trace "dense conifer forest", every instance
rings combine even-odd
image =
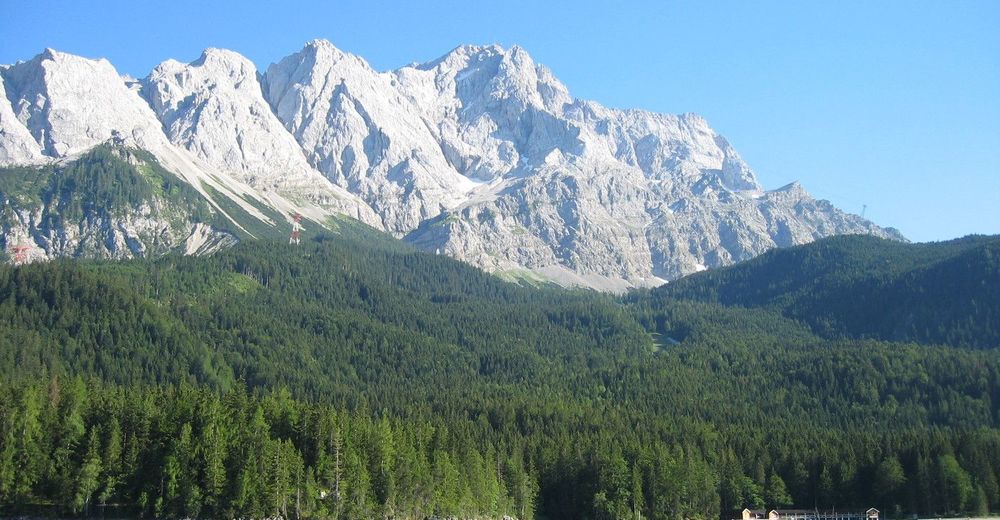
[[[835,236],[801,247],[773,250],[748,262],[691,276],[653,291],[653,298],[658,300],[681,299],[716,302],[728,305],[770,308],[810,325],[815,332],[826,337],[863,337],[987,348],[1000,348],[1000,236],[971,236],[940,243],[908,244],[867,236]]]
[[[936,246],[873,243],[851,237],[769,254],[743,267],[777,273],[745,301],[726,294],[729,283],[754,283],[763,277],[724,270],[618,298],[593,292],[513,285],[447,258],[422,253],[349,224],[339,234],[313,237],[299,246],[251,241],[211,256],[96,263],[59,261],[0,270],[0,514],[122,515],[163,518],[407,518],[447,517],[727,519],[742,507],[879,508],[887,515],[982,513],[1000,508],[1000,350],[993,348],[997,311],[996,280],[996,239],[976,238]],[[870,295],[893,299],[893,310],[860,322],[844,311]],[[898,248],[911,264],[872,274],[869,261],[882,262],[884,248]],[[906,328],[902,337],[885,331],[896,315],[919,315],[923,328]],[[956,319],[966,304],[975,310],[971,320]],[[784,252],[807,258],[781,261]]]

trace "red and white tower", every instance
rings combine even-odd
[[[292,216],[293,221],[292,225],[292,229],[289,241],[289,245],[290,244],[300,245],[300,236],[302,228],[301,223],[302,216],[297,213]]]

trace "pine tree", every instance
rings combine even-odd
[[[343,514],[342,518],[367,518],[371,513],[371,479],[367,468],[358,453],[353,450],[347,450],[345,462],[344,501]]]
[[[54,410],[55,422],[53,435],[54,447],[49,473],[57,487],[62,490],[62,502],[75,511],[81,510],[77,505],[80,488],[81,490],[79,469],[75,463],[74,458],[80,443],[84,441],[87,431],[83,416],[83,409],[86,405],[86,389],[82,380],[77,378],[63,388],[55,400],[58,408]],[[98,485],[99,474],[94,476],[94,486]],[[96,446],[94,456],[99,456]],[[93,470],[96,467],[92,465],[89,469]],[[85,498],[89,502],[89,494]]]
[[[117,417],[112,417],[111,421],[106,433],[105,447],[102,458],[103,465],[101,491],[98,498],[102,508],[117,493],[117,489],[120,484],[123,470],[122,459],[122,436],[121,427]]]
[[[632,485],[631,489],[632,509],[632,515],[635,520],[642,520],[642,512],[645,506],[645,502],[643,490],[643,482],[642,473],[637,464],[633,464],[632,471]]]
[[[96,429],[91,428],[86,455],[76,477],[72,505],[73,512],[87,515],[92,496],[98,489],[100,485],[101,466],[100,449],[100,444]]]
[[[22,503],[30,499],[34,487],[41,478],[45,456],[42,445],[41,401],[35,386],[25,386],[16,404],[11,407],[7,420],[0,422],[0,426],[4,426],[6,431],[0,431],[5,438],[0,453],[0,502]]]
[[[383,516],[394,517],[396,485],[395,471],[396,463],[396,451],[393,432],[384,412],[377,427],[373,441],[372,467],[371,472],[373,489],[377,503],[383,508]]]
[[[898,508],[898,498],[899,492],[906,483],[906,479],[902,465],[897,457],[890,456],[883,459],[877,467],[874,477],[873,490],[877,496],[894,505]]]
[[[204,476],[202,482],[205,505],[209,513],[218,513],[222,504],[223,496],[227,483],[227,469],[225,465],[226,449],[225,441],[222,432],[222,426],[219,422],[218,413],[215,407],[211,406],[208,411],[209,415],[206,419],[206,423],[201,433],[201,439],[198,443],[201,460],[201,464],[204,469]]]
[[[768,476],[764,492],[765,500],[770,507],[780,508],[789,506],[793,503],[792,498],[788,492],[784,481],[778,473],[772,471]]]
[[[943,503],[944,511],[950,513],[956,513],[964,511],[973,497],[974,489],[970,478],[952,454],[945,454],[938,457],[938,472],[942,488]]]

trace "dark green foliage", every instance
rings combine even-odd
[[[345,223],[338,237],[318,236],[299,247],[250,241],[207,258],[173,257],[116,263],[61,262],[0,269],[0,500],[8,512],[51,504],[65,513],[94,514],[121,503],[128,513],[170,517],[410,518],[512,514],[520,518],[718,518],[746,506],[796,506],[931,513],[994,510],[1000,505],[1000,414],[1000,351],[816,336],[811,327],[782,315],[780,308],[727,307],[640,293],[620,301],[604,294],[513,286],[453,260],[427,255]]]
[[[52,166],[37,167],[25,166],[8,166],[0,169],[0,194],[5,202],[20,207],[40,207],[43,203],[42,197],[50,191],[49,186],[54,170]]]
[[[452,432],[442,421],[431,419],[373,419],[323,405],[308,405],[293,401],[283,392],[252,396],[241,388],[222,394],[183,385],[157,388],[126,388],[74,381],[63,389],[58,378],[45,383],[0,384],[4,416],[5,451],[17,457],[29,449],[34,466],[11,466],[9,461],[0,457],[0,470],[21,476],[0,478],[0,500],[15,512],[36,501],[50,503],[48,513],[99,515],[107,512],[163,518],[222,517],[349,518],[393,516],[420,519],[432,514],[503,516],[519,508],[519,473],[505,469],[518,467],[519,461],[497,459],[501,472],[482,466],[483,457],[497,453],[491,442],[462,431]],[[405,475],[409,494],[389,496],[379,492],[376,482]],[[27,419],[37,421],[41,431],[25,441],[15,425]],[[336,479],[324,471],[331,458],[345,461],[338,495]],[[63,434],[68,420],[87,433],[69,445]],[[500,491],[489,494],[473,493],[472,482]],[[73,398],[76,411],[70,416],[63,403]],[[381,451],[380,442],[393,444],[392,452]],[[18,481],[30,481],[30,486],[18,487]],[[447,471],[432,470],[446,463]],[[40,418],[30,418],[40,410],[44,411]]]
[[[653,291],[650,298],[657,303],[672,299],[687,299],[748,307],[762,307],[776,310],[784,315],[807,323],[816,333],[828,337],[860,337],[989,348],[1000,347],[1000,236],[971,236],[942,243],[908,244],[865,236],[840,236],[824,239],[808,245],[772,251],[748,262],[691,276]]]

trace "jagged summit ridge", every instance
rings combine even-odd
[[[901,235],[814,199],[799,186],[766,192],[732,145],[697,114],[667,115],[638,110],[619,110],[572,97],[567,87],[520,47],[462,45],[433,61],[382,72],[325,40],[315,40],[260,73],[252,62],[232,50],[208,49],[191,64],[167,60],[138,82],[121,77],[106,60],[89,60],[52,51],[0,70],[5,95],[0,104],[0,163],[21,164],[68,157],[107,139],[112,132],[156,153],[191,183],[215,183],[254,211],[250,199],[285,214],[301,211],[320,223],[328,214],[347,214],[431,250],[437,250],[497,272],[528,270],[562,282],[615,290],[638,285],[655,285],[684,274],[749,258],[770,248],[801,243],[832,234],[864,233],[901,239]]]
[[[392,103],[399,124],[369,126],[368,142],[408,148],[410,153],[375,154],[377,168],[351,163],[357,177],[380,186],[361,195],[376,209],[386,205],[382,171],[412,171],[406,156],[431,157],[437,173],[447,170],[478,184],[470,192],[465,184],[431,194],[418,185],[412,187],[422,218],[387,222],[387,227],[428,249],[440,250],[491,270],[529,269],[563,281],[617,289],[632,285],[651,285],[695,271],[752,257],[770,248],[809,241],[828,234],[861,232],[897,236],[804,195],[796,198],[766,193],[735,149],[701,117],[691,113],[678,116],[606,108],[596,102],[573,99],[564,85],[520,48],[461,46],[439,59],[381,74],[366,66],[356,70],[370,80],[369,88],[383,93],[373,103],[327,104],[327,96],[308,88],[317,81],[303,81],[294,87],[302,98],[297,106],[322,106],[330,121],[348,119],[361,107],[381,111],[380,102]],[[356,156],[360,146],[326,147],[323,142],[307,138],[307,148],[324,157]],[[303,115],[289,116],[271,100],[283,122],[299,137]],[[278,69],[315,70],[313,63],[286,57]],[[335,78],[344,88],[338,95],[352,91],[352,78],[346,72]],[[328,163],[324,173],[344,171]],[[346,134],[365,134],[362,127]]]
[[[265,94],[277,116],[302,147],[311,164],[335,183],[360,196],[381,216],[387,230],[398,235],[415,228],[421,221],[461,202],[473,184],[450,166],[416,106],[401,95],[391,74],[374,71],[363,59],[341,52],[326,41],[312,41],[301,51],[270,66],[264,76]]]
[[[187,65],[170,59],[157,66],[143,82],[142,93],[162,122],[164,131],[173,144],[187,150],[220,171],[256,189],[266,196],[273,192],[303,204],[312,204],[323,210],[346,214],[380,228],[380,219],[365,203],[346,190],[333,184],[309,165],[293,137],[286,132],[265,101],[255,65],[240,54],[228,50],[207,49],[198,59]]]

